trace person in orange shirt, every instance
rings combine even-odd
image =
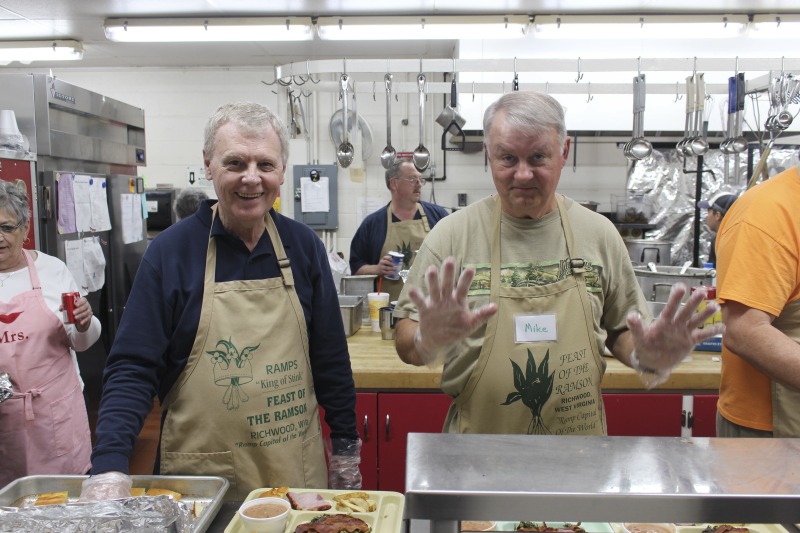
[[[727,212],[717,235],[717,292],[726,329],[723,337],[721,381],[717,420],[717,437],[800,437],[800,209],[800,174],[795,166],[743,193]]]

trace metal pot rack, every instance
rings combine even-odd
[[[574,59],[527,59],[513,58],[491,59],[338,59],[306,61],[282,65],[274,67],[274,80],[263,82],[268,85],[301,86],[305,92],[339,92],[338,76],[342,73],[383,75],[387,73],[451,73],[462,74],[509,73],[508,82],[457,82],[457,91],[466,98],[471,94],[497,94],[512,91],[517,83],[519,90],[533,90],[555,94],[583,94],[590,99],[596,94],[632,94],[631,83],[596,83],[583,80],[586,73],[633,72],[676,72],[676,78],[682,78],[686,72],[707,72],[774,71],[800,73],[800,58],[619,58],[585,59],[579,57]],[[575,83],[523,83],[518,81],[518,73],[564,73],[575,72]],[[647,94],[681,95],[685,89],[685,83],[647,83]],[[768,89],[770,78],[769,74],[747,81],[747,93],[758,92]],[[394,81],[392,89],[395,94],[412,94],[418,91],[417,82]],[[426,94],[450,94],[451,82],[435,82],[427,81]],[[706,94],[728,94],[728,83],[706,84]],[[359,93],[374,93],[372,83],[359,83]],[[320,75],[330,75],[331,81],[322,80]]]

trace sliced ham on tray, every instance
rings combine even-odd
[[[289,492],[285,495],[289,500],[293,509],[298,510],[304,510],[321,511],[331,509],[331,505],[322,498],[319,493],[309,492]]]

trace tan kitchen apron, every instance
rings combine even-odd
[[[605,364],[598,350],[593,323],[591,306],[584,276],[584,260],[577,258],[573,234],[563,201],[559,198],[557,202],[562,227],[565,235],[568,258],[562,266],[573,274],[548,286],[506,287],[501,285],[501,218],[500,201],[494,206],[491,259],[491,300],[498,304],[498,312],[489,320],[479,359],[462,393],[455,398],[445,423],[445,431],[458,433],[586,435],[606,435],[606,426],[600,386]],[[516,317],[542,316],[555,315],[556,339],[551,341],[529,342],[515,342]]]
[[[773,437],[800,437],[800,392],[792,390],[772,380]],[[800,301],[796,301],[787,305],[779,317],[773,322],[773,326],[777,328],[796,342],[800,342]]]
[[[403,264],[400,269],[409,269],[413,263],[415,253],[419,248],[426,235],[430,230],[426,214],[421,203],[417,202],[417,210],[421,215],[421,219],[416,219],[393,222],[392,218],[391,203],[387,208],[387,234],[379,257],[384,257],[390,251],[396,251],[404,254]],[[392,280],[384,278],[382,282],[381,291],[389,293],[391,302],[397,300],[404,284],[402,279]]]
[[[327,476],[318,407],[313,385],[304,315],[296,293],[290,264],[273,220],[268,213],[264,222],[282,273],[279,278],[215,282],[216,239],[209,236],[201,314],[193,347],[185,368],[165,399],[164,408],[168,410],[162,433],[160,464],[162,475],[212,475],[226,477],[231,485],[225,498],[242,500],[254,489],[269,486],[327,488]]]

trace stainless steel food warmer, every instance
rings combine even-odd
[[[408,439],[406,489],[406,518],[431,521],[431,533],[455,533],[460,520],[513,520],[611,522],[800,523],[800,439],[749,439],[634,437],[487,435],[411,434]]]

